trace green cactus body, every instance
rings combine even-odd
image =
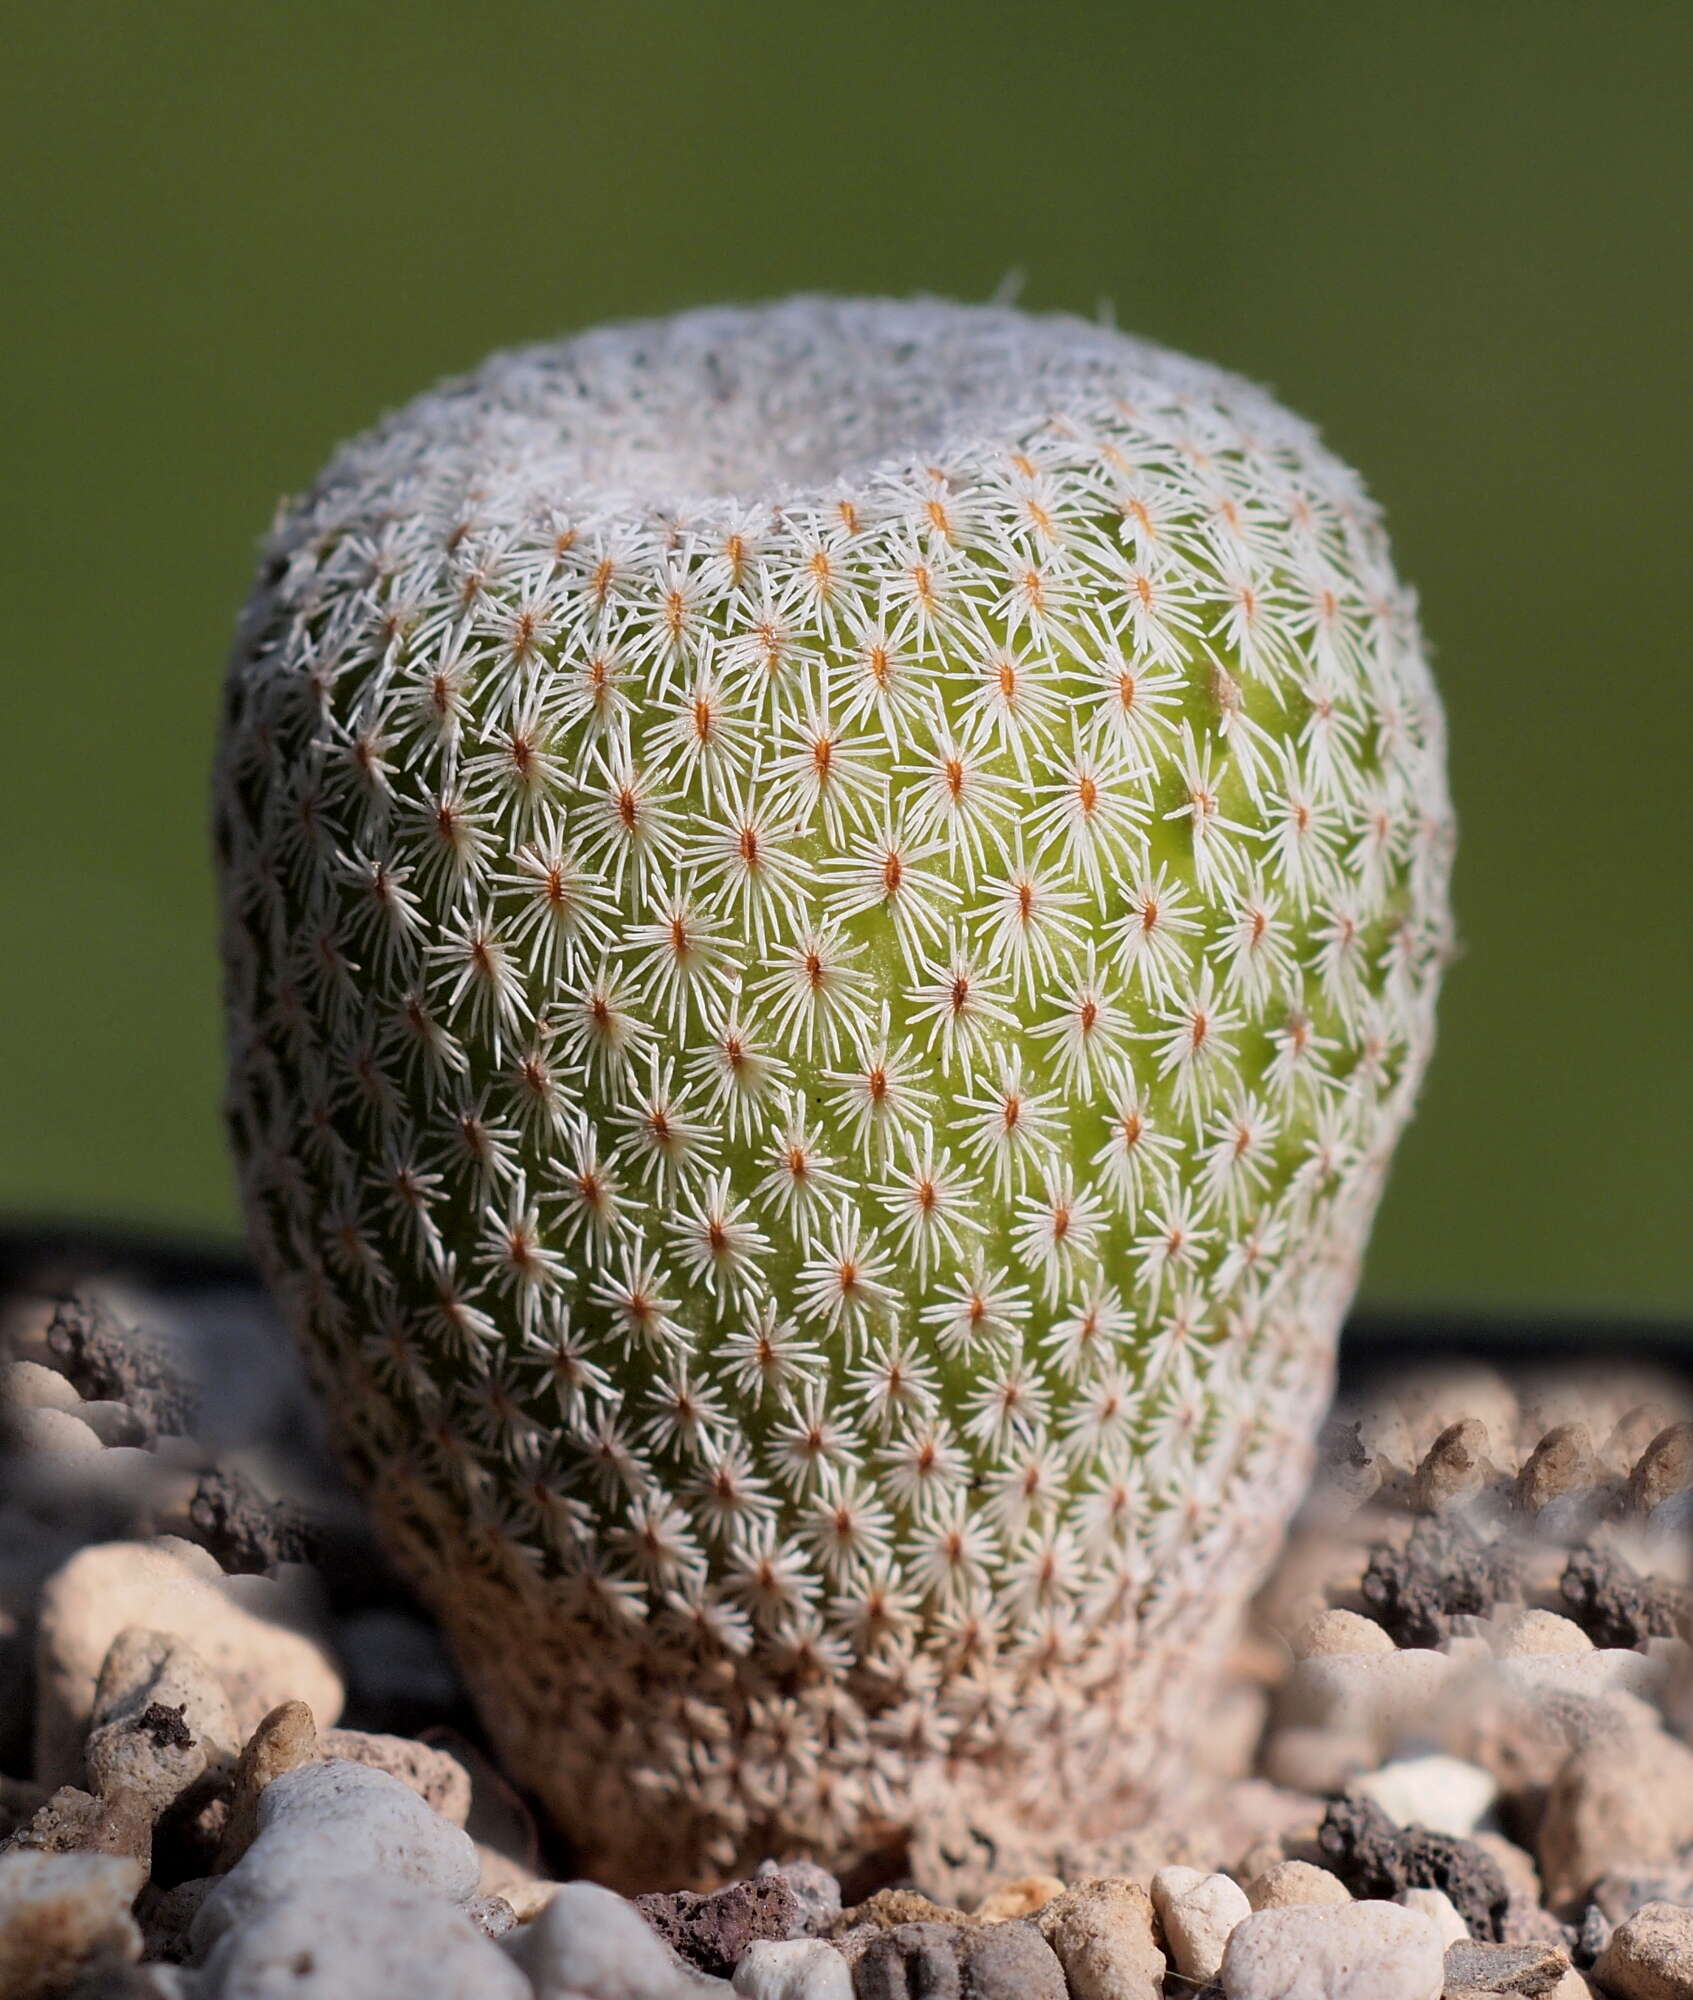
[[[349,445],[276,527],[232,660],[217,792],[235,1139],[253,1237],[396,1552],[451,1632],[495,1741],[613,1880],[679,1879],[800,1847],[837,1860],[916,1815],[992,1797],[1027,1820],[1098,1821],[1157,1790],[1204,1680],[1176,1662],[1252,1585],[1295,1498],[1383,1171],[1425,1065],[1448,930],[1449,821],[1441,721],[1407,594],[1359,482],[1298,422],[1246,383],[1105,329],[984,307],[799,300],[630,326],[495,358]]]

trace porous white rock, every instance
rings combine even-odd
[[[83,1547],[47,1580],[40,1599],[37,1630],[36,1777],[47,1784],[78,1783],[83,1772],[83,1740],[91,1715],[100,1669],[116,1636],[127,1627],[139,1626],[178,1637],[219,1677],[244,1735],[273,1707],[291,1697],[307,1701],[321,1726],[332,1723],[340,1713],[344,1689],[302,1590],[263,1575],[211,1580],[171,1546],[142,1543],[106,1543]]]
[[[136,1792],[156,1817],[205,1772],[231,1765],[239,1752],[239,1729],[223,1684],[191,1647],[173,1635],[129,1626],[114,1641],[101,1668],[84,1757],[92,1789],[109,1799],[122,1789]]]
[[[749,1945],[736,1966],[731,1980],[732,1990],[744,2000],[852,2000],[852,1976],[844,1955],[831,1944],[815,1938],[782,1941],[756,1940]]]
[[[1347,1788],[1353,1795],[1373,1800],[1401,1827],[1417,1826],[1462,1837],[1472,1833],[1492,1809],[1499,1795],[1498,1782],[1488,1771],[1456,1757],[1437,1753],[1394,1760],[1353,1779]]]
[[[1152,1879],[1151,1895],[1164,1931],[1170,1957],[1180,1974],[1201,1984],[1215,1979],[1229,1937],[1234,1927],[1252,1911],[1245,1891],[1227,1875],[1200,1871],[1191,1867],[1173,1866],[1159,1870]]]
[[[531,1922],[507,1936],[505,1947],[532,1983],[536,2000],[712,2000],[712,1995],[727,2000],[734,1990],[729,1983],[687,1966],[627,1900],[598,1884],[580,1881],[563,1884]]]
[[[196,1950],[204,1952],[228,1929],[251,1920],[256,1911],[290,1896],[308,1894],[313,1884],[335,1876],[377,1873],[413,1883],[452,1903],[464,1903],[478,1892],[481,1865],[474,1844],[465,1833],[436,1814],[400,1779],[370,1766],[339,1760],[305,1763],[272,1779],[258,1795],[255,1813],[258,1834],[237,1865],[223,1876],[195,1915],[191,1933]]]
[[[462,1910],[417,1884],[384,1872],[319,1873],[301,1880],[292,1893],[246,1910],[240,1923],[223,1932],[205,1959],[193,1988],[195,2000],[376,2000],[533,2000],[529,1983],[500,1947],[476,1929]]]
[[[1345,1906],[1311,1905],[1255,1912],[1236,1926],[1223,1959],[1221,1981],[1227,2000],[1364,2000],[1441,2000],[1444,1984],[1444,1944],[1436,1924],[1427,1916],[1390,1902],[1362,1901]]]
[[[1542,1608],[1522,1608],[1495,1624],[1492,1640],[1494,1651],[1501,1659],[1529,1655],[1584,1654],[1595,1650],[1592,1639],[1574,1620]]]

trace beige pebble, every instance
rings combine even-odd
[[[1693,1994],[1693,1908],[1664,1902],[1648,1903],[1618,1927],[1592,1970],[1601,1988],[1622,2000],[1688,2000]]]
[[[1495,1628],[1494,1649],[1502,1657],[1538,1654],[1588,1653],[1595,1650],[1592,1640],[1584,1630],[1571,1619],[1544,1609],[1527,1608],[1514,1611]]]
[[[1252,1911],[1244,1890],[1227,1875],[1182,1867],[1167,1867],[1156,1872],[1150,1885],[1153,1902],[1161,1923],[1170,1959],[1183,1977],[1202,1984],[1216,1978],[1231,1931]]]
[[[86,1456],[104,1451],[101,1440],[91,1427],[69,1411],[55,1407],[26,1406],[8,1411],[6,1423],[7,1442],[16,1452],[32,1456]]]
[[[462,1828],[468,1819],[471,1803],[471,1777],[463,1764],[448,1751],[405,1737],[334,1728],[323,1731],[318,1742],[322,1757],[347,1759],[389,1772],[411,1787],[429,1806],[452,1824]]]
[[[81,1406],[82,1398],[72,1383],[58,1371],[31,1360],[13,1360],[0,1365],[0,1403],[14,1410],[47,1408],[74,1413]]]
[[[1246,1892],[1249,1904],[1254,1911],[1303,1904],[1350,1903],[1352,1897],[1342,1881],[1327,1869],[1299,1859],[1283,1859],[1266,1868],[1248,1883]]]
[[[1328,1654],[1356,1654],[1387,1653],[1396,1650],[1392,1638],[1378,1622],[1357,1612],[1341,1607],[1329,1607],[1317,1613],[1305,1623],[1292,1643],[1296,1659]]]
[[[1635,1405],[1620,1418],[1603,1445],[1601,1455],[1608,1469],[1615,1474],[1627,1478],[1647,1448],[1658,1435],[1678,1419],[1666,1400],[1652,1399]]]
[[[1032,1915],[1065,1892],[1066,1884],[1057,1877],[1049,1875],[1030,1875],[1002,1885],[982,1900],[973,1913],[979,1922],[990,1923],[1012,1920]]]

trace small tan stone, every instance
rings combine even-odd
[[[1168,1956],[1183,1977],[1201,1985],[1216,1978],[1231,1931],[1252,1911],[1243,1889],[1226,1874],[1171,1866],[1155,1873],[1151,1886],[1152,1899],[1162,1927]]]
[[[1662,1902],[1649,1903],[1617,1928],[1592,1971],[1601,1988],[1621,2000],[1693,2000],[1693,1908]]]
[[[228,1871],[250,1846],[257,1832],[256,1814],[259,1796],[273,1779],[322,1756],[312,1710],[302,1701],[286,1701],[265,1716],[242,1749],[234,1773],[228,1817],[217,1860],[218,1872]]]
[[[1329,1607],[1317,1613],[1305,1623],[1293,1641],[1293,1652],[1297,1659],[1330,1654],[1367,1654],[1393,1652],[1395,1648],[1392,1638],[1378,1622],[1357,1612],[1341,1607]]]
[[[1693,1422],[1680,1422],[1665,1427],[1648,1445],[1633,1468],[1628,1481],[1627,1496],[1629,1505],[1641,1514],[1648,1513],[1666,1499],[1693,1483]]]
[[[1470,1934],[1462,1916],[1445,1892],[1435,1887],[1417,1886],[1401,1890],[1394,1899],[1403,1907],[1420,1912],[1434,1922],[1441,1935],[1443,1944],[1449,1950],[1454,1943],[1468,1940]]]
[[[1030,1875],[1005,1884],[983,1899],[973,1912],[978,1922],[987,1923],[1006,1921],[1033,1915],[1065,1892],[1066,1884],[1052,1875]]]
[[[95,1791],[107,1799],[126,1789],[138,1793],[155,1815],[163,1812],[206,1772],[224,1770],[238,1754],[238,1731],[231,1705],[220,1681],[193,1649],[173,1635],[129,1626],[114,1639],[99,1673],[85,1755],[88,1774]]]
[[[59,1457],[87,1456],[102,1452],[105,1448],[95,1431],[70,1411],[54,1407],[27,1406],[10,1410],[6,1417],[6,1441],[11,1449],[28,1456]]]
[[[1247,1884],[1247,1898],[1252,1911],[1306,1904],[1335,1904],[1349,1902],[1352,1898],[1344,1883],[1328,1869],[1297,1859],[1283,1859],[1266,1868]]]
[[[1417,1468],[1412,1487],[1412,1505],[1419,1513],[1436,1514],[1472,1500],[1498,1476],[1489,1456],[1489,1438],[1486,1425],[1476,1417],[1465,1417],[1447,1427],[1434,1441]]]
[[[1062,1965],[1072,2000],[1160,2000],[1166,1968],[1165,1954],[1156,1942],[1154,1913],[1150,1896],[1140,1884],[1123,1878],[1105,1878],[1075,1885],[1043,1908],[1033,1920]]]
[[[1654,1398],[1634,1405],[1617,1422],[1602,1447],[1601,1455],[1608,1470],[1626,1479],[1648,1447],[1659,1434],[1679,1419],[1666,1400]]]
[[[877,1892],[859,1904],[843,1911],[831,1926],[830,1935],[837,1936],[846,1931],[864,1928],[884,1929],[907,1923],[941,1923],[970,1926],[977,1921],[975,1917],[959,1909],[937,1903],[913,1889],[889,1888]]]
[[[1513,1487],[1513,1503],[1524,1513],[1537,1514],[1554,1499],[1595,1486],[1600,1475],[1589,1427],[1581,1421],[1557,1425],[1539,1440],[1523,1464]]]

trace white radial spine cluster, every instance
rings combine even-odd
[[[1431,1048],[1451,842],[1441,725],[1410,602],[1363,490],[1302,424],[1243,383],[1109,332],[987,309],[803,301],[594,334],[495,360],[348,447],[276,528],[232,661],[218,785],[233,1126],[255,1237],[403,1556],[454,1631],[497,1732],[564,1811],[596,1798],[608,1873],[644,1847],[697,1870],[776,1837],[833,1853],[967,1768],[1037,1796],[1065,1759],[1121,1790],[1141,1773],[1100,1743],[1157,1706],[1151,1675],[1204,1603],[1243,1589],[1296,1488],[1302,1442],[1385,1167]]]

